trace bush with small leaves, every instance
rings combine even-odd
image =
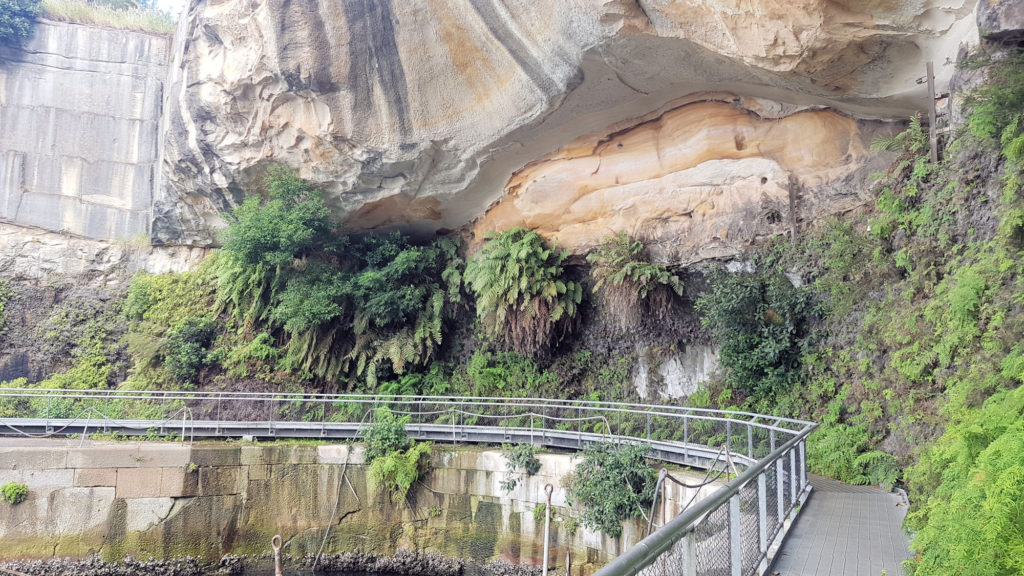
[[[26,500],[28,496],[28,489],[26,485],[22,483],[9,482],[0,487],[0,494],[2,494],[4,500],[11,505],[17,505]]]
[[[646,457],[649,447],[637,444],[621,444],[597,443],[584,448],[582,461],[577,467],[567,487],[569,500],[582,507],[581,521],[587,527],[599,530],[612,537],[621,536],[623,520],[639,517],[652,502],[658,474],[647,462]]]

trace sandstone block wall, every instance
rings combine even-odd
[[[0,221],[103,240],[149,236],[163,94],[170,44],[169,37],[55,22],[38,22],[32,39],[21,49],[0,48]]]
[[[435,445],[432,474],[411,493],[408,505],[395,505],[369,489],[361,448],[343,444],[315,445],[211,443],[194,444],[129,442],[32,441],[0,439],[0,484],[23,481],[29,488],[29,500],[14,507],[0,501],[0,558],[81,557],[96,553],[111,561],[125,556],[166,558],[189,555],[214,563],[227,553],[268,553],[271,535],[282,534],[286,553],[296,558],[317,552],[337,502],[337,512],[325,550],[328,554],[355,550],[390,554],[400,548],[432,550],[448,555],[485,561],[498,558],[537,565],[542,563],[543,521],[535,519],[533,510],[544,501],[544,485],[554,485],[551,566],[564,571],[567,550],[572,553],[574,573],[589,573],[639,539],[646,525],[639,522],[627,524],[622,537],[615,540],[581,527],[572,534],[560,520],[570,514],[561,482],[575,468],[570,454],[541,454],[542,470],[507,494],[498,485],[505,477],[505,461],[499,450]],[[674,516],[693,494],[689,489],[668,485],[668,513]],[[698,482],[703,477],[680,471],[677,475]]]

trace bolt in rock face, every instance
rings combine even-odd
[[[212,245],[223,213],[256,192],[269,162],[286,163],[322,187],[338,220],[354,230],[397,226],[421,232],[462,227],[499,205],[476,225],[477,230],[516,224],[538,227],[584,250],[598,230],[622,229],[616,196],[633,197],[649,183],[659,194],[631,208],[645,219],[663,222],[652,234],[658,242],[683,231],[690,235],[684,246],[662,254],[691,261],[722,251],[708,248],[723,231],[739,234],[729,222],[684,226],[689,215],[719,191],[745,214],[774,207],[791,175],[813,190],[829,188],[843,200],[831,209],[832,196],[816,192],[804,201],[816,207],[805,218],[847,208],[852,193],[838,190],[856,181],[871,159],[866,143],[880,127],[863,119],[903,118],[924,106],[922,89],[913,83],[928,58],[939,62],[940,81],[952,72],[941,57],[976,35],[973,0],[934,0],[913,4],[891,1],[762,0],[753,2],[458,0],[225,0],[194,3],[180,29],[165,110],[163,182],[154,207],[153,239],[158,243]],[[690,159],[662,163],[659,154],[685,148]],[[599,157],[612,160],[591,178],[584,172]],[[633,185],[598,202],[594,191]],[[546,197],[526,207],[523,195]],[[579,212],[562,224],[567,209]]]

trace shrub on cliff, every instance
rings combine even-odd
[[[0,487],[0,493],[2,493],[3,498],[9,505],[16,505],[26,500],[28,496],[28,490],[26,485],[21,483],[10,482]]]
[[[709,275],[710,290],[698,299],[696,306],[702,317],[702,324],[710,330],[720,347],[720,364],[726,371],[729,382],[737,390],[745,394],[763,398],[785,389],[799,380],[805,338],[808,332],[807,320],[813,310],[807,290],[795,287],[782,274],[732,273],[719,269]]]
[[[39,10],[39,0],[0,0],[0,45],[17,45],[31,36],[31,29]]]
[[[319,190],[290,171],[275,167],[267,179],[269,200],[249,198],[231,214],[217,263],[219,300],[246,328],[267,327],[287,342],[279,367],[295,374],[333,379],[345,374],[365,377],[371,387],[376,386],[378,369],[382,364],[395,373],[402,373],[408,364],[423,365],[433,358],[442,341],[443,323],[451,314],[451,305],[461,300],[462,266],[457,241],[442,238],[426,245],[418,244],[399,232],[355,238],[336,234]]]
[[[504,346],[524,355],[533,355],[560,341],[573,328],[582,295],[581,285],[566,278],[563,263],[569,254],[553,248],[546,248],[542,237],[535,232],[516,227],[497,234],[488,234],[486,244],[466,265],[465,280],[476,297],[477,314],[489,335],[501,337]]]
[[[646,454],[649,448],[645,445],[597,443],[584,448],[582,461],[577,466],[567,487],[569,500],[582,507],[581,522],[587,527],[599,530],[612,537],[621,536],[623,520],[640,517],[651,504],[657,480],[657,472],[646,462]]]
[[[587,261],[592,265],[591,274],[595,281],[593,292],[601,294],[603,302],[623,330],[637,323],[640,315],[645,310],[661,318],[670,310],[673,294],[682,295],[683,285],[678,276],[672,274],[666,267],[651,263],[643,242],[630,238],[624,231],[616,235],[605,238],[597,248],[587,256]]]

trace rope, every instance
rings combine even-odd
[[[651,505],[650,514],[647,518],[648,524],[646,535],[650,535],[653,525],[655,508],[657,504],[658,498],[661,493],[659,489],[662,485],[663,481],[667,479],[678,485],[683,487],[697,490],[683,507],[680,512],[685,511],[694,501],[698,495],[700,489],[715,482],[732,467],[734,475],[736,470],[731,458],[731,454],[727,446],[723,444],[715,458],[714,463],[722,461],[722,454],[725,453],[725,465],[713,478],[709,477],[714,470],[714,464],[708,468],[703,481],[697,484],[690,484],[682,481],[669,474],[666,469],[662,469],[657,483],[655,487],[655,491],[654,498]]]
[[[325,546],[335,519],[340,505],[340,501],[343,483],[342,480],[346,477],[346,473],[351,451],[351,449],[346,452],[346,457],[342,469],[341,478],[339,478],[335,505],[330,519],[326,529],[325,534],[312,566],[312,570],[315,571]]]

